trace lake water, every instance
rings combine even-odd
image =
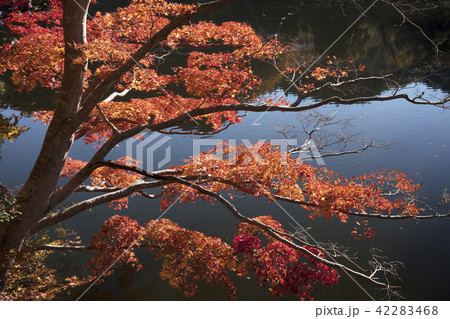
[[[327,106],[319,110],[326,114],[336,113],[337,118],[362,117],[352,121],[351,132],[361,132],[361,137],[372,138],[381,143],[394,143],[387,149],[370,149],[362,153],[324,159],[326,167],[347,176],[362,174],[382,168],[391,169],[396,168],[407,173],[418,182],[423,181],[422,195],[435,206],[444,187],[450,187],[450,129],[450,112],[434,107],[413,105],[399,100],[395,101],[347,106]],[[322,220],[310,221],[305,211],[294,205],[280,203],[303,227],[311,227],[310,234],[319,241],[335,241],[350,247],[364,259],[370,247],[380,248],[389,258],[403,262],[406,266],[398,271],[402,281],[401,294],[408,300],[448,300],[450,296],[448,288],[448,267],[450,263],[450,251],[448,247],[450,220],[406,221],[370,221],[378,230],[374,241],[355,241],[349,234],[355,223],[341,224],[335,221],[328,223]],[[380,74],[394,72],[399,82],[404,84],[406,92],[424,91],[439,96],[447,94],[450,90],[449,82],[437,77],[413,87],[405,76],[416,67],[433,59],[433,49],[411,28],[398,26],[400,19],[380,5],[375,8],[330,50],[329,54],[342,58],[350,57],[367,65],[367,74]],[[274,1],[244,1],[210,18],[217,21],[233,19],[250,22],[258,32],[269,35],[279,30],[280,37],[287,41],[297,42],[317,56],[358,16],[354,9],[336,7],[327,1],[319,1],[317,6],[306,5],[305,9],[295,11],[297,1],[287,1],[281,5]],[[83,298],[89,300],[185,300],[184,294],[175,291],[159,278],[161,262],[155,260],[144,251],[139,250],[137,253],[145,269],[137,273],[122,266],[102,284],[91,289]],[[0,147],[0,181],[9,187],[20,186],[25,180],[39,151],[46,127],[26,117],[21,121],[32,129],[21,135],[15,143],[7,142]],[[230,242],[236,229],[237,221],[221,206],[198,202],[194,204],[176,204],[164,215],[186,228],[201,231],[208,235],[219,236]],[[126,211],[114,211],[105,205],[83,213],[63,223],[63,227],[74,229],[87,244],[91,236],[99,230],[104,220],[117,213],[127,214],[142,224],[161,215],[158,202],[133,197]],[[248,139],[254,142],[262,139],[283,138],[274,129],[276,125],[291,126],[299,141],[304,141],[299,121],[294,114],[280,113],[267,113],[261,117],[257,114],[247,114],[242,124],[233,126],[209,139]],[[317,287],[312,295],[317,300],[367,300],[367,295],[346,274],[341,274],[340,283],[332,287]],[[291,221],[279,207],[264,199],[236,198],[236,205],[246,216],[272,215],[290,228]],[[174,135],[167,145],[171,146],[171,164],[178,164],[192,154],[193,137]],[[257,287],[253,280],[238,279],[238,298],[244,300],[275,300],[264,288]],[[89,256],[88,252],[77,252],[66,256],[54,254],[52,262],[65,263],[62,271],[70,274],[83,272],[83,265]],[[258,66],[264,82],[261,95],[284,91],[287,85],[278,83],[275,71]],[[203,285],[194,300],[219,300],[226,299],[222,289]],[[75,159],[87,160],[96,149],[77,140],[70,154]],[[32,95],[16,97],[18,101],[37,100],[40,108],[54,102],[54,95],[35,91]],[[421,17],[425,29],[434,35],[444,31],[439,27],[440,15],[435,13],[429,20]],[[113,151],[109,158],[113,159],[124,156],[126,152],[123,143]],[[109,10],[125,1],[104,1],[101,10]],[[377,298],[381,297],[371,285],[361,282],[362,286]],[[290,9],[293,13],[280,27],[280,18]],[[379,94],[390,94],[382,88],[375,86],[369,89]],[[73,299],[79,292],[75,292],[70,296],[61,296],[60,299]],[[69,202],[83,198],[77,193]],[[289,294],[281,299],[296,299]],[[288,99],[296,98],[288,92]]]

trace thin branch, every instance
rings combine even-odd
[[[357,154],[361,153],[370,148],[373,147],[375,148],[386,149],[386,147],[380,145],[374,144],[367,144],[362,147],[362,148],[354,150],[337,152],[333,152],[325,154],[321,154],[320,156],[309,156],[302,158],[302,160],[319,159],[319,158],[330,157],[345,155],[352,154]],[[296,148],[288,152],[291,154],[295,154],[302,153],[301,146]]]
[[[350,85],[352,84],[356,84],[360,82],[373,81],[377,81],[382,80],[386,81],[387,79],[388,78],[392,76],[392,74],[388,74],[388,75],[381,76],[361,77],[355,79],[347,80],[336,83],[331,82],[327,82],[320,86],[316,88],[310,90],[306,93],[299,92],[297,100],[292,104],[291,103],[290,107],[295,107],[299,105],[301,105],[300,104],[304,98],[308,97],[326,88],[336,89],[342,86]]]
[[[395,220],[406,219],[425,219],[442,218],[446,218],[450,217],[450,213],[444,214],[422,215],[406,214],[398,215],[384,214],[368,213],[349,211],[342,211],[343,215],[344,214],[360,217],[368,218],[389,219]],[[283,201],[291,203],[296,204],[312,207],[319,207],[319,205],[312,203],[289,198],[287,197],[277,195],[273,195],[274,198]]]
[[[305,254],[319,262],[334,268],[340,269],[374,284],[381,287],[399,288],[376,280],[362,273],[337,262],[330,261],[313,253],[304,247],[300,246],[289,240],[285,237],[292,237],[289,234],[281,233],[273,228],[255,219],[248,218],[240,213],[235,206],[219,194],[211,191],[198,185],[190,183],[179,178],[175,178],[180,183],[190,187],[204,194],[214,198],[217,200],[226,208],[238,219],[246,223],[256,226],[264,231],[273,238]],[[295,237],[291,239],[297,240]]]
[[[120,133],[120,131],[106,116],[100,106],[100,105],[97,104],[96,107],[101,115],[105,121],[110,127],[114,133]]]
[[[166,183],[159,181],[146,182],[142,181],[138,181],[130,186],[88,199],[77,203],[59,212],[47,215],[41,219],[33,229],[31,233],[35,233],[40,230],[44,229],[74,216],[84,211],[105,203],[125,197],[130,195],[144,188],[152,188],[161,186]]]
[[[220,129],[209,132],[189,131],[175,131],[174,129],[168,130],[158,130],[157,132],[164,134],[183,135],[190,135],[207,136],[211,136],[221,132],[229,128],[233,123],[229,122],[227,125]]]
[[[401,10],[391,1],[382,0],[382,2],[383,2],[393,7],[402,17],[403,21],[406,21],[413,26],[418,29],[420,33],[424,36],[426,40],[432,44],[436,52],[436,59],[439,60],[439,53],[444,51],[439,50],[439,48],[437,44],[424,32],[422,28],[407,17],[405,13]]]
[[[91,249],[89,246],[85,245],[56,245],[48,244],[45,244],[41,245],[37,245],[30,247],[33,250],[44,250],[61,251],[59,250],[68,251],[86,251]]]

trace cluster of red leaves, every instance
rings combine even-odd
[[[234,56],[230,53],[217,53],[207,54],[199,52],[194,52],[189,55],[187,62],[187,67],[177,69],[178,78],[184,85],[188,93],[201,98],[215,98],[217,99],[230,97],[234,99],[237,95],[244,94],[249,97],[248,93],[256,90],[260,86],[260,81],[255,75],[246,61],[235,60]]]
[[[49,0],[49,10],[45,11],[12,11],[3,21],[9,29],[20,37],[13,45],[7,44],[3,45],[0,49],[0,53],[2,57],[0,64],[0,74],[8,70],[12,71],[11,77],[14,84],[18,86],[20,90],[31,91],[37,84],[43,87],[56,88],[60,86],[60,76],[62,71],[64,54],[64,46],[61,22],[62,16],[62,8],[61,1],[55,0]]]
[[[102,274],[106,271],[105,275],[111,275],[114,268],[110,266],[122,263],[127,263],[139,270],[142,268],[134,254],[133,248],[139,245],[140,240],[144,232],[144,228],[139,225],[135,220],[128,217],[116,215],[105,221],[100,232],[94,235],[90,244],[91,249],[95,251],[93,258],[88,262],[88,267],[91,271],[91,275],[96,276]]]
[[[8,10],[15,11],[30,9],[31,0],[0,0],[0,8],[8,8]]]
[[[168,45],[173,47],[186,46],[202,47],[212,45],[216,46],[219,45],[237,47],[232,53],[235,58],[240,59],[247,57],[262,59],[270,58],[279,54],[286,48],[274,40],[265,41],[259,36],[255,32],[252,27],[245,23],[235,22],[225,22],[221,25],[217,25],[211,22],[202,21],[196,24],[185,26],[172,32],[167,41]]]
[[[390,202],[390,207],[386,210],[390,213],[394,209],[401,211],[405,214],[412,215],[416,215],[425,209],[417,207],[415,201],[416,195],[420,189],[420,185],[413,182],[405,173],[394,170],[389,170],[381,169],[377,173],[367,174],[369,175],[363,174],[362,176],[356,177],[352,176],[351,180],[357,180],[361,183],[377,190],[377,194],[398,194],[393,203]]]
[[[338,60],[335,56],[331,57],[327,56],[327,63],[326,61],[327,66],[321,67],[316,67],[311,74],[312,77],[318,81],[321,81],[328,78],[328,79],[333,78],[337,79],[344,78],[348,77],[352,72],[356,74],[364,70],[365,66],[358,64],[356,64],[353,60],[349,59],[345,60]],[[308,78],[308,76],[305,77]]]
[[[292,292],[302,299],[311,299],[310,293],[315,283],[330,285],[337,283],[338,275],[336,271],[293,249],[269,238],[268,246],[263,246],[257,236],[263,234],[259,229],[244,223],[240,223],[238,234],[231,246],[216,237],[209,237],[199,232],[186,229],[167,219],[149,221],[144,228],[138,225],[136,221],[128,217],[115,215],[105,222],[100,233],[94,236],[90,246],[95,252],[89,264],[93,276],[100,274],[109,269],[104,275],[110,275],[114,267],[122,263],[129,263],[139,269],[141,268],[133,252],[134,248],[140,246],[148,248],[155,257],[164,259],[163,267],[160,273],[162,279],[167,280],[170,286],[184,291],[186,296],[191,297],[196,294],[200,282],[224,287],[229,298],[235,298],[236,288],[230,277],[233,272],[242,277],[253,271],[259,286],[268,286],[271,293],[277,297]],[[256,219],[282,231],[281,225],[269,216],[262,216]],[[323,258],[323,252],[312,248],[307,248],[313,253]]]
[[[250,147],[222,145],[195,157],[186,164],[174,167],[186,175],[210,175],[210,180],[204,180],[205,187],[215,192],[236,190],[254,196],[265,196],[270,200],[274,200],[273,195],[310,203],[304,207],[312,212],[311,217],[325,217],[328,221],[334,216],[339,218],[343,222],[347,222],[349,211],[384,213],[390,214],[394,209],[401,211],[405,214],[417,214],[420,210],[415,203],[414,199],[420,186],[413,183],[405,174],[394,171],[384,171],[366,176],[346,178],[324,168],[317,168],[297,160],[289,155],[281,152],[269,143],[256,144]],[[167,208],[179,195],[182,202],[192,202],[199,198],[210,199],[185,185],[172,184],[164,187],[165,196],[161,201],[162,208]],[[397,192],[395,200],[391,201],[385,194],[386,190]]]
[[[202,233],[185,229],[181,227],[177,224],[167,219],[161,219],[156,221],[150,221],[146,226],[147,231],[145,238],[149,244],[150,250],[156,258],[164,258],[163,267],[160,274],[162,279],[167,280],[171,287],[183,290],[186,296],[190,297],[196,294],[198,281],[203,281],[209,284],[223,286],[226,288],[227,295],[231,298],[234,296],[236,289],[228,274],[234,270],[236,264],[233,249],[219,238],[206,236]]]
[[[327,56],[327,61],[325,65],[316,67],[313,69],[310,75],[305,75],[305,79],[312,79],[314,82],[301,84],[300,91],[305,94],[311,91],[316,87],[314,81],[319,82],[326,80],[329,81],[334,80],[338,80],[348,78],[357,74],[365,69],[365,66],[358,64],[354,61],[350,59],[340,60],[335,57],[331,57]],[[280,73],[283,74],[293,74],[295,78],[295,73],[301,74],[302,72],[299,67],[288,67]]]
[[[263,104],[278,106],[286,106],[291,104],[291,102],[290,101],[286,99],[286,95],[277,91],[269,95],[265,96],[260,102]],[[280,111],[283,112],[285,111]]]
[[[338,283],[339,275],[335,270],[296,250],[280,242],[269,242],[266,246],[262,246],[260,241],[257,237],[250,235],[239,235],[234,240],[233,247],[238,254],[242,254],[243,262],[239,265],[240,275],[246,275],[248,271],[252,271],[259,286],[270,286],[269,290],[272,295],[281,296],[292,292],[302,300],[313,300],[310,294],[315,284],[319,283],[323,285],[332,285]],[[307,249],[318,256],[323,257],[323,252],[316,249],[305,246],[303,247]]]
[[[28,0],[1,0],[0,6],[10,7],[10,12],[3,21],[10,29],[14,33],[21,36],[27,35],[31,33],[44,33],[49,30],[58,31],[62,31],[61,23],[62,19],[62,4],[60,0],[47,0],[47,10],[32,10],[32,1]]]
[[[250,269],[253,272],[257,281],[259,286],[270,286],[270,293],[276,296],[281,296],[289,292],[293,293],[298,296],[301,300],[310,300],[312,299],[310,294],[315,284],[319,283],[322,285],[332,285],[337,283],[339,279],[339,275],[335,269],[331,268],[309,256],[292,248],[285,244],[275,240],[264,233],[258,227],[244,223],[238,225],[238,235],[233,242],[233,247],[238,254],[242,254],[242,262],[239,267],[240,275],[243,276],[247,274]],[[254,219],[284,233],[281,224],[270,216],[261,216]],[[312,247],[302,246],[315,255],[321,258],[325,258],[324,252]],[[269,243],[263,247],[260,238],[263,234]]]
[[[280,153],[277,149],[272,147],[269,143],[255,144],[250,147],[236,146],[229,146],[226,142],[210,151],[199,155],[189,160],[187,164],[173,167],[182,171],[184,175],[192,175],[207,174],[218,180],[210,182],[205,186],[213,192],[228,191],[238,186],[237,190],[257,197],[266,196],[271,200],[271,191],[280,196],[288,196],[294,199],[305,200],[301,187],[297,183],[298,177],[307,176],[313,172],[313,167],[305,165],[297,165],[295,159]],[[207,196],[201,194],[192,188],[182,185],[171,184],[163,188],[164,196],[161,201],[161,209],[167,208],[177,197],[182,202],[192,202],[199,198],[210,200]]]
[[[105,62],[115,65],[122,63],[143,43],[156,33],[166,26],[170,21],[170,17],[192,12],[197,6],[191,5],[167,2],[162,0],[133,0],[128,6],[118,9],[112,13],[103,13],[97,12],[93,19],[88,22],[88,44],[84,48],[86,56],[89,60]]]
[[[90,176],[92,186],[104,188],[111,187],[126,187],[132,184],[138,180],[140,176],[139,174],[122,170],[118,170],[104,166],[95,170]],[[63,177],[72,177],[88,163],[80,160],[74,160],[69,157],[66,160],[60,176]],[[124,197],[113,201],[109,204],[109,208],[114,206],[115,211],[128,207],[128,197]],[[115,161],[115,163],[133,166],[137,166],[137,161],[129,157],[124,157]]]

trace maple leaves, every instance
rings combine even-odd
[[[125,187],[129,186],[135,182],[140,178],[140,175],[136,173],[120,170],[116,170],[109,167],[98,167],[90,176],[92,186],[101,188],[116,187]],[[78,171],[84,167],[87,163],[80,160],[73,160],[72,158],[68,157],[62,170],[61,177],[73,177]],[[110,202],[109,207],[114,207],[114,209],[119,210],[123,208],[127,208],[128,198],[124,197]],[[137,166],[137,161],[129,157],[124,157],[114,161],[119,164],[126,164],[134,166]]]
[[[172,32],[167,40],[167,44],[173,47],[189,45],[195,47],[202,47],[210,45],[215,46],[219,45],[237,47],[232,53],[236,59],[241,59],[247,57],[265,59],[279,55],[286,48],[274,40],[264,40],[259,36],[255,32],[250,26],[244,23],[236,22],[225,22],[219,26],[211,22],[202,21],[196,24],[185,26]]]
[[[261,82],[251,69],[251,60],[272,58],[282,53],[285,48],[275,41],[265,40],[246,23],[228,22],[219,25],[203,21],[175,29],[160,45],[171,50],[190,48],[199,50],[211,46],[221,46],[222,53],[189,52],[186,65],[174,68],[168,73],[162,73],[157,69],[161,62],[157,55],[148,53],[134,69],[122,76],[115,86],[118,91],[131,90],[148,92],[150,97],[130,100],[126,102],[104,102],[99,104],[106,116],[117,128],[124,130],[147,122],[151,118],[155,118],[154,123],[160,123],[200,107],[204,108],[224,104],[237,104],[237,98],[252,99]],[[173,17],[195,11],[196,5],[176,4],[158,0],[133,1],[126,8],[119,8],[113,13],[97,13],[92,20],[87,20],[87,43],[79,47],[85,59],[91,62],[86,73],[86,88],[97,79],[104,79],[127,60],[146,41],[166,26]],[[5,58],[0,64],[0,72],[12,71],[13,82],[22,90],[30,91],[37,86],[48,87],[54,89],[60,86],[64,54],[64,47],[61,23],[62,14],[61,3],[53,0],[48,11],[17,13],[12,14],[5,22],[10,29],[22,37],[13,45],[4,45],[1,50]],[[86,123],[82,123],[78,138],[83,136],[86,142],[101,141],[111,136],[111,129],[95,107]],[[206,123],[211,125],[214,130],[220,129],[226,121],[232,124],[240,121],[235,111],[229,111],[206,115]],[[47,124],[52,120],[53,111],[41,111],[34,114],[36,118]],[[177,92],[185,91],[187,96],[172,93],[173,87]]]
[[[338,283],[339,275],[335,270],[296,250],[282,243],[275,241],[270,241],[266,246],[262,246],[260,241],[257,237],[243,234],[236,237],[233,242],[233,247],[238,253],[242,253],[243,257],[243,263],[239,266],[241,275],[246,275],[249,270],[253,272],[256,280],[260,286],[270,286],[269,290],[272,295],[281,296],[289,292],[293,293],[298,296],[301,300],[312,300],[310,293],[315,284],[320,283],[323,285],[332,285]],[[323,257],[323,252],[313,248],[304,246],[316,255]]]
[[[350,76],[350,74],[357,74],[365,69],[365,66],[356,64],[353,60],[349,59],[343,60],[338,60],[335,56],[331,57],[327,56],[326,67],[316,67],[311,74],[312,77],[318,81],[321,81],[328,78],[334,78],[338,80],[342,78],[346,78]]]
[[[93,257],[88,264],[92,275],[99,275],[106,271],[106,275],[112,274],[113,269],[109,267],[113,265],[117,262],[122,263],[128,263],[138,269],[142,268],[134,254],[133,250],[138,244],[143,232],[143,228],[134,220],[126,216],[120,216],[116,215],[105,221],[100,232],[93,236],[90,246],[95,252]]]
[[[178,289],[183,289],[188,297],[193,296],[197,290],[197,282],[204,281],[209,284],[225,286],[228,297],[233,297],[236,289],[229,276],[229,272],[234,270],[236,263],[233,249],[219,238],[206,236],[202,233],[185,229],[170,220],[164,219],[154,221],[150,221],[146,226],[147,231],[144,238],[149,242],[150,250],[157,258],[164,258],[163,267],[160,274],[162,279],[167,280],[172,287]]]
[[[167,280],[170,286],[176,289],[183,289],[187,297],[195,295],[198,281],[205,281],[209,284],[225,286],[227,293],[231,298],[237,290],[229,277],[229,272],[234,271],[236,262],[233,249],[219,238],[209,237],[199,232],[188,230],[169,220],[163,219],[148,222],[145,227],[139,226],[136,221],[128,217],[115,215],[105,222],[100,233],[94,236],[90,245],[95,252],[88,265],[94,276],[102,273],[114,264],[127,263],[136,266],[138,270],[142,268],[135,256],[133,249],[139,246],[148,248],[156,258],[164,258],[163,266],[160,274],[162,279]],[[112,266],[105,275],[111,274],[113,270]]]
[[[178,80],[185,84],[187,93],[192,94],[201,98],[234,98],[238,95],[253,92],[259,87],[260,82],[246,62],[242,61],[236,61],[234,57],[231,53],[219,53],[207,54],[199,52],[194,52],[189,55],[186,68],[177,68],[179,78]],[[247,94],[246,97],[251,97]]]
[[[229,297],[234,299],[236,288],[230,277],[232,273],[242,276],[254,275],[258,285],[268,287],[271,294],[278,297],[291,292],[303,300],[310,300],[314,284],[331,285],[337,283],[339,276],[336,270],[324,264],[325,253],[317,248],[305,245],[301,247],[311,254],[288,245],[292,237],[285,232],[281,224],[269,216],[262,216],[252,219],[260,224],[241,223],[231,246],[220,239],[182,228],[174,222],[164,219],[148,222],[143,228],[134,220],[124,216],[114,216],[104,224],[101,232],[94,236],[90,246],[95,252],[89,266],[94,269],[93,275],[113,272],[107,268],[118,260],[142,269],[133,251],[136,247],[148,247],[155,257],[164,259],[161,276],[173,288],[183,290],[186,296],[191,297],[197,292],[199,282],[204,281],[210,284],[224,286]],[[389,214],[393,209],[402,209],[404,214],[411,214],[406,208],[416,207],[413,197],[419,188],[405,174],[383,170],[377,173],[347,179],[325,169],[319,169],[298,161],[287,154],[283,154],[269,143],[262,143],[248,147],[223,145],[188,161],[185,165],[171,167],[180,176],[195,178],[203,188],[216,193],[236,191],[254,196],[267,197],[270,201],[283,200],[297,202],[311,212],[311,218],[323,216],[328,220],[335,216],[345,223],[351,210],[363,211],[371,210],[377,213]],[[192,202],[199,199],[213,201],[210,195],[173,180],[162,187],[161,208],[166,208],[177,198],[183,202]],[[138,174],[106,167],[99,168],[92,174],[93,184],[100,187],[129,186],[139,178]],[[368,221],[363,221],[350,233],[357,239],[371,239],[375,233],[374,228],[369,226]],[[64,176],[71,176],[82,168],[86,163],[69,159],[63,171]],[[289,242],[280,242],[258,224],[274,230]],[[397,197],[394,202],[388,200],[386,192],[395,192]],[[131,169],[137,163],[128,163]],[[127,163],[127,159],[122,159],[120,163]],[[221,151],[218,157],[216,151]]]
[[[62,71],[62,67],[64,55],[64,45],[61,22],[62,16],[62,9],[61,2],[56,0],[49,0],[49,10],[36,12],[32,11],[12,11],[3,21],[10,29],[14,33],[21,36],[13,45],[7,44],[3,45],[0,49],[2,59],[0,62],[0,74],[9,70],[12,71],[11,77],[14,84],[21,90],[30,91],[38,85],[44,87],[55,88],[59,87],[60,76]]]
[[[238,225],[238,236],[233,239],[233,247],[238,254],[242,254],[242,262],[238,267],[240,276],[246,276],[249,271],[253,272],[256,280],[260,286],[270,286],[269,290],[272,295],[281,296],[289,292],[295,294],[302,300],[311,300],[312,298],[310,294],[315,284],[319,283],[323,285],[332,285],[337,283],[339,278],[337,271],[325,265],[287,245],[276,240],[266,234],[260,228],[244,223]],[[254,219],[281,232],[285,232],[279,222],[275,220],[270,216],[261,216]],[[302,246],[318,257],[324,258],[324,252],[313,247]],[[264,246],[261,241],[261,235],[269,242]]]
[[[205,174],[210,177],[203,180],[207,188],[215,192],[227,191],[233,190],[254,196],[265,196],[271,201],[277,199],[296,201],[306,209],[312,212],[311,218],[324,217],[329,221],[333,217],[339,218],[342,222],[346,222],[348,218],[348,213],[354,210],[361,212],[372,211],[377,214],[390,214],[394,209],[399,210],[406,214],[417,214],[420,210],[416,204],[415,197],[420,185],[414,184],[404,173],[382,170],[376,174],[365,175],[348,179],[324,168],[317,168],[297,160],[290,155],[280,151],[269,143],[255,144],[250,147],[224,145],[195,157],[186,164],[174,167],[186,175],[194,175]],[[193,202],[197,197],[205,199],[205,195],[181,185],[171,184],[163,187],[165,196],[160,203],[163,209],[179,196],[181,201]],[[395,192],[395,200],[391,201],[386,195],[388,191]]]
[[[261,83],[252,69],[252,60],[276,58],[286,49],[276,41],[264,39],[245,23],[227,22],[220,24],[204,21],[169,30],[162,38],[156,36],[181,16],[195,12],[201,6],[172,3],[161,0],[133,0],[129,6],[110,13],[97,13],[92,20],[87,20],[87,43],[75,48],[89,64],[83,75],[85,91],[73,113],[88,109],[74,127],[66,136],[85,139],[86,143],[102,142],[138,126],[164,123],[198,109],[235,105],[253,98]],[[86,169],[88,163],[70,158],[63,151],[60,164],[66,158],[60,177],[72,178],[82,170],[87,176],[78,176],[80,183],[67,191],[66,185],[47,193],[61,195],[61,202],[76,190],[101,191],[113,196],[115,191],[130,190],[117,195],[110,205],[116,209],[127,208],[128,197],[116,198],[134,192],[142,175],[155,177],[161,184],[161,208],[167,208],[178,199],[182,202],[217,199],[230,205],[221,194],[238,192],[257,197],[266,197],[269,201],[282,200],[298,204],[310,212],[310,217],[338,218],[344,223],[353,211],[390,215],[395,209],[410,217],[421,212],[416,203],[416,194],[419,189],[405,174],[389,171],[349,178],[301,162],[267,142],[249,146],[220,145],[215,149],[188,160],[186,164],[172,167],[173,176],[164,177],[136,170],[137,162],[129,157],[108,164],[103,160],[108,150],[88,164],[95,167],[92,172]],[[129,217],[116,215],[107,220],[98,234],[94,235],[88,248],[95,252],[89,266],[92,271],[89,281],[102,274],[111,275],[115,263],[128,263],[138,269],[142,268],[133,251],[139,247],[147,247],[155,257],[164,259],[161,275],[172,287],[183,290],[187,296],[195,295],[200,281],[225,287],[228,295],[234,297],[236,289],[230,275],[245,276],[251,272],[260,286],[269,286],[271,293],[276,296],[293,293],[303,300],[311,298],[311,291],[315,283],[334,285],[339,277],[336,271],[329,267],[323,251],[306,245],[295,247],[279,222],[269,216],[247,219],[234,210],[239,219],[249,222],[240,224],[232,245],[221,239],[183,228],[171,221],[163,219],[149,222],[144,227]],[[15,10],[5,20],[5,24],[21,38],[12,45],[4,45],[1,49],[0,73],[10,71],[14,84],[28,92],[38,86],[58,89],[63,70],[64,44],[61,1],[49,0],[49,9],[35,12],[18,2]],[[319,82],[329,80],[338,81],[362,70],[350,60],[344,63],[328,57],[326,65],[316,67],[308,77],[312,81],[299,87],[299,95],[313,92]],[[206,115],[201,118],[215,130],[241,121],[236,111],[224,111]],[[106,85],[91,105],[86,102],[107,79],[121,97],[130,91],[139,91],[140,98],[125,98],[119,101],[108,98],[98,103],[111,87]],[[175,51],[187,58],[176,68],[163,68],[165,55]],[[351,234],[356,238],[372,238],[375,230],[364,220]],[[35,112],[35,118],[50,124],[54,115],[52,111]],[[140,52],[138,65],[123,68],[123,73],[116,72],[127,63],[131,64],[130,56]],[[288,105],[289,101],[281,98],[264,100],[275,105]],[[102,201],[97,197],[82,203],[91,208]],[[63,215],[77,204],[62,212],[43,217],[48,220]],[[154,38],[156,43],[147,51],[142,48]],[[82,284],[76,278],[68,279],[71,285]],[[181,181],[196,180],[196,188]],[[79,185],[90,178],[92,187]],[[297,68],[288,68],[285,73],[298,72]],[[51,283],[53,273],[47,272]],[[119,74],[113,81],[110,75]],[[43,254],[36,254],[39,262]],[[278,241],[271,236],[279,234]],[[74,44],[66,43],[66,48]]]
[[[303,78],[308,80],[308,81],[299,85],[298,90],[304,95],[309,95],[313,92],[317,92],[321,88],[332,85],[329,84],[338,84],[349,80],[358,76],[361,72],[365,70],[365,66],[357,63],[351,59],[339,59],[334,56],[333,57],[327,56],[327,60],[322,66],[318,66],[311,70],[310,74],[303,73],[299,67],[288,67],[279,72],[294,86],[293,80],[298,76],[299,79]]]
[[[234,273],[239,276],[247,276],[250,271],[254,273],[259,286],[268,286],[272,295],[279,296],[292,292],[303,300],[311,299],[310,293],[317,282],[327,285],[336,284],[339,277],[336,271],[282,243],[269,239],[267,246],[263,246],[258,238],[259,231],[246,223],[239,224],[237,234],[231,246],[218,238],[206,236],[202,233],[186,229],[167,219],[151,220],[143,228],[129,217],[115,215],[105,222],[100,233],[94,236],[90,246],[95,252],[88,265],[94,276],[107,270],[106,275],[111,275],[113,267],[121,263],[129,263],[138,269],[142,268],[132,251],[138,246],[148,248],[155,257],[164,259],[163,267],[160,273],[162,279],[167,281],[171,287],[183,290],[187,297],[193,297],[198,289],[198,283],[203,281],[209,284],[224,286],[229,299],[235,298],[236,288],[230,277]],[[256,219],[281,229],[280,224],[269,216],[261,216]],[[309,246],[311,252],[323,258],[323,252]]]

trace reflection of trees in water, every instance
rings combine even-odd
[[[433,87],[446,91],[450,90],[448,63],[448,55],[440,54],[440,62],[436,58],[436,49],[421,32],[418,28],[406,22],[402,23],[402,16],[390,6],[380,3],[355,25],[329,50],[328,54],[343,58],[351,57],[367,67],[366,76],[390,74],[394,74],[395,81],[400,85],[405,85],[414,81],[422,81]],[[352,5],[352,1],[342,0],[340,1],[316,1],[302,2],[296,10],[291,1],[283,4],[285,9],[292,9],[294,13],[285,17],[278,34],[279,38],[287,42],[297,43],[295,58],[299,61],[306,63],[325,51],[330,44],[349,26],[361,12]],[[450,20],[441,8],[446,5],[438,1],[428,2],[406,1],[410,4],[419,4],[418,8],[423,8],[423,12],[414,12],[405,3],[401,8],[414,23],[431,39],[437,44],[442,52],[448,52],[449,46]],[[269,85],[277,85],[277,81],[281,78],[277,70],[261,67],[261,74],[265,81],[264,91],[270,91]],[[283,17],[280,15],[279,19],[255,19],[248,18],[250,22],[258,20],[267,22],[267,25],[260,27],[268,33],[277,31],[274,21],[278,21],[278,28]],[[425,6],[441,5],[440,9],[434,9],[424,10]],[[385,86],[374,87],[374,93],[379,93],[386,88]],[[267,7],[275,6],[272,1],[264,1]],[[260,16],[264,16],[264,8],[261,8]],[[289,86],[281,84],[282,89]],[[286,60],[278,64],[287,64]],[[362,4],[361,8],[367,7]]]
[[[14,114],[7,116],[1,113],[0,114],[0,149],[4,142],[8,140],[13,142],[18,136],[29,129],[24,126],[19,126],[20,115]],[[8,105],[3,105],[2,98],[5,94],[5,87],[4,82],[0,82],[0,110],[5,110],[9,108]],[[1,148],[0,151],[0,160],[1,158]]]

